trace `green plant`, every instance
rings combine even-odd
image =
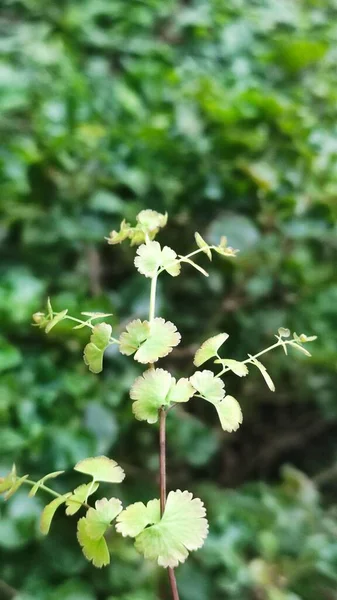
[[[67,493],[60,494],[46,485],[48,481],[62,475],[63,471],[50,473],[37,481],[30,480],[29,475],[17,476],[15,465],[9,474],[0,481],[0,491],[8,500],[23,484],[31,487],[29,496],[33,496],[40,490],[55,497],[42,511],[40,527],[43,534],[48,534],[56,510],[63,504],[68,517],[77,514],[83,507],[86,512],[77,522],[77,537],[85,557],[98,568],[109,564],[110,558],[107,537],[115,520],[115,531],[125,537],[135,538],[135,548],[147,558],[153,560],[168,570],[173,600],[179,599],[174,569],[188,557],[189,552],[200,549],[207,537],[208,525],[204,503],[187,491],[166,491],[166,419],[168,412],[178,404],[187,402],[194,397],[204,399],[216,408],[223,431],[236,432],[242,421],[242,412],[239,404],[233,396],[226,394],[222,376],[229,372],[244,378],[252,365],[259,370],[270,390],[276,389],[266,368],[257,358],[281,346],[287,355],[289,346],[311,356],[304,345],[314,340],[315,336],[291,334],[289,329],[279,328],[274,344],[242,361],[220,357],[219,350],[229,336],[225,332],[205,340],[195,354],[194,365],[198,368],[211,359],[219,370],[216,374],[210,370],[198,370],[190,377],[176,380],[168,371],[155,366],[159,359],[166,357],[180,342],[181,337],[174,324],[156,316],[156,290],[159,276],[165,272],[174,277],[180,274],[182,264],[189,264],[204,275],[209,274],[192,259],[201,252],[211,261],[213,252],[233,259],[238,251],[227,245],[227,237],[222,237],[218,245],[209,245],[199,233],[195,234],[197,249],[185,256],[176,254],[174,250],[155,241],[156,234],[166,225],[168,216],[152,210],[143,210],[138,215],[134,226],[123,220],[119,231],[112,231],[107,239],[110,246],[129,240],[132,246],[138,246],[134,263],[139,273],[151,280],[148,321],[137,319],[130,322],[118,338],[112,335],[112,326],[103,320],[112,314],[97,312],[82,312],[83,319],[68,315],[68,308],[56,313],[49,299],[46,312],[38,312],[33,315],[34,324],[48,333],[63,320],[75,322],[74,329],[90,328],[90,340],[84,349],[84,362],[92,373],[100,373],[103,369],[104,354],[110,346],[117,345],[121,353],[148,367],[146,371],[134,381],[130,391],[133,412],[136,419],[153,424],[159,422],[159,460],[160,498],[149,500],[147,504],[137,502],[124,508],[120,499],[115,497],[98,499],[92,507],[88,499],[97,492],[100,484],[120,484],[125,476],[124,470],[113,460],[105,456],[90,457],[78,462],[73,469],[91,478],[90,483],[84,483]]]

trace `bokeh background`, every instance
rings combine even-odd
[[[82,349],[88,338],[84,330],[73,332],[64,322],[48,335],[31,326],[31,314],[42,308],[49,293],[56,310],[67,308],[74,316],[87,309],[113,312],[116,331],[133,318],[146,316],[150,283],[133,269],[134,248],[108,246],[103,238],[125,217],[132,221],[143,207],[169,212],[169,224],[159,239],[183,254],[193,249],[196,229],[211,243],[226,233],[231,245],[242,250],[236,260],[213,259],[208,280],[186,265],[180,278],[163,277],[160,283],[158,309],[182,332],[183,344],[162,363],[179,376],[192,374],[192,356],[200,341],[224,330],[231,335],[225,347],[231,357],[239,359],[270,344],[279,325],[317,336],[311,360],[295,352],[287,359],[280,350],[264,360],[276,383],[276,392],[271,394],[257,371],[242,381],[229,376],[227,386],[243,405],[244,423],[236,434],[221,433],[214,411],[196,400],[183,411],[171,411],[169,421],[169,488],[191,489],[205,500],[212,528],[205,546],[177,571],[182,600],[335,600],[337,596],[337,402],[337,273],[337,0],[20,0],[5,0],[1,16],[0,98],[2,142],[0,160],[2,175],[1,207],[0,470],[6,472],[14,460],[21,472],[36,477],[58,469],[69,470],[82,457],[103,453],[114,457],[125,467],[128,476],[121,492],[125,503],[157,496],[157,428],[133,421],[127,390],[141,369],[134,362],[111,351],[102,376],[90,375],[82,361]],[[48,539],[41,539],[37,523],[46,497],[29,499],[23,489],[0,511],[0,598],[26,600],[152,600],[165,596],[157,569],[141,560],[128,540],[111,539],[111,566],[99,572],[86,563],[75,540],[75,526],[59,514]],[[78,483],[72,472],[54,485],[61,490]]]

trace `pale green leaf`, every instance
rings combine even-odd
[[[104,318],[108,317],[113,316],[113,313],[94,312],[81,312],[82,315],[90,317],[90,320],[93,320],[99,318]]]
[[[51,321],[52,320],[54,312],[52,306],[51,301],[49,296],[47,299],[47,307],[48,317]]]
[[[51,321],[48,321],[48,322],[45,328],[45,332],[48,333],[50,332],[52,328],[60,322],[66,317],[68,310],[69,309],[65,309],[65,310],[55,314]]]
[[[289,342],[290,345],[298,350],[307,356],[311,357],[312,356],[310,352],[305,348],[301,345],[295,342]]]
[[[122,510],[122,504],[120,500],[115,498],[108,499],[104,498],[96,501],[95,508],[89,508],[86,515],[86,532],[91,539],[97,540],[104,536],[112,521]]]
[[[16,479],[15,479],[12,485],[8,490],[4,496],[5,500],[8,500],[21,486],[26,480],[29,476],[28,474]]]
[[[82,548],[83,553],[87,560],[91,561],[95,567],[100,568],[109,564],[110,562],[110,555],[106,541],[104,537],[97,539],[92,539],[87,532],[87,520],[85,516],[78,520],[77,529],[77,536],[79,543]]]
[[[179,275],[181,268],[180,262],[177,262],[177,255],[175,251],[168,246],[164,246],[162,250],[161,260],[161,264],[162,268],[166,270],[170,275],[174,277]]]
[[[130,537],[137,537],[146,526],[160,522],[160,504],[159,500],[155,499],[148,502],[146,506],[140,501],[129,506],[118,515],[116,527],[117,532],[123,535],[123,537],[129,536]]]
[[[162,369],[150,369],[141,376],[137,378],[131,388],[130,393],[131,400],[135,400],[132,406],[133,413],[138,420],[145,420],[149,423],[155,423],[158,419],[158,411],[160,407],[167,404],[167,397],[171,387],[173,378],[168,372]]]
[[[129,223],[128,223],[124,220],[123,220],[120,225],[120,229],[118,232],[114,230],[110,232],[108,239],[107,237],[108,244],[113,245],[119,244],[129,237],[132,233],[132,229]]]
[[[203,371],[196,371],[190,379],[192,385],[199,393],[203,398],[214,404],[214,403],[218,402],[223,399],[224,395],[224,385],[223,381],[219,378],[215,377],[213,373],[207,369]]]
[[[214,404],[218,414],[222,428],[225,431],[232,432],[237,430],[242,422],[243,418],[241,409],[239,404],[235,398],[227,394],[224,399],[219,402]]]
[[[136,351],[134,359],[143,364],[156,362],[158,359],[167,355],[172,351],[173,347],[179,344],[181,337],[176,328],[171,322],[167,322],[162,318],[156,318],[150,323],[147,321],[142,322],[138,320],[132,322],[126,327],[127,331],[121,334],[120,339],[120,353],[129,355]]]
[[[187,378],[182,378],[177,381],[173,378],[173,381],[168,395],[166,400],[168,404],[175,403],[179,403],[186,402],[195,394],[195,390],[190,382]]]
[[[17,479],[17,476],[15,464],[13,464],[11,471],[4,478],[0,478],[0,494],[10,489],[13,485]]]
[[[94,373],[98,373],[102,371],[103,365],[103,358],[104,352],[109,345],[112,328],[108,323],[100,323],[94,327],[90,339],[90,343],[87,344],[84,349],[84,363],[89,366],[89,370]]]
[[[41,515],[40,524],[40,529],[43,535],[48,535],[52,521],[56,511],[59,506],[65,503],[70,494],[66,494],[56,498],[51,502],[47,505],[45,507]]]
[[[284,337],[286,338],[290,336],[290,330],[287,328],[280,327],[278,330],[278,333],[280,337]]]
[[[166,246],[162,249],[159,243],[155,241],[150,241],[149,243],[143,244],[138,248],[135,260],[135,265],[139,272],[147,277],[152,278],[158,273],[159,269],[163,268],[166,271],[173,276],[179,275],[180,271],[180,264],[176,262],[177,256],[174,250]]]
[[[208,256],[209,260],[212,260],[212,255],[211,250],[208,244],[207,243],[197,231],[195,234],[195,240],[198,247]]]
[[[181,262],[188,263],[205,276],[208,277],[209,275],[209,273],[199,265],[189,258],[185,256],[179,255],[179,260],[180,258]]]
[[[83,484],[77,487],[71,495],[67,498],[66,503],[66,513],[68,516],[76,514],[87,501],[88,497],[96,492],[99,486],[99,483],[94,481],[88,484]]]
[[[153,210],[149,209],[145,209],[138,214],[136,218],[139,225],[145,232],[152,233],[156,233],[167,224],[167,220],[168,216],[167,213],[163,214]]]
[[[229,337],[227,333],[221,333],[206,340],[197,351],[194,358],[194,364],[198,367],[211,358],[217,355],[218,350],[220,347]]]
[[[57,471],[48,474],[43,477],[35,483],[35,484],[32,488],[29,493],[30,498],[31,497],[35,496],[41,485],[43,485],[47,480],[56,478],[64,473],[64,471]]]
[[[125,355],[130,355],[137,351],[142,343],[149,337],[150,333],[150,326],[148,321],[143,321],[143,322],[139,319],[130,322],[126,327],[126,331],[121,334],[119,342],[120,342],[120,352]]]
[[[74,470],[93,477],[94,481],[114,483],[121,483],[125,477],[124,470],[118,465],[116,461],[105,456],[97,456],[99,457],[87,458],[82,460],[75,465]]]
[[[208,524],[205,517],[206,513],[204,506],[200,499],[194,498],[190,492],[177,490],[169,493],[164,513],[159,522],[146,528],[136,537],[135,546],[146,558],[157,561],[160,566],[173,568],[186,560],[190,551],[199,549],[203,544],[208,532]]]
[[[247,365],[242,362],[231,359],[220,359],[215,361],[216,363],[220,363],[225,367],[229,369],[238,376],[241,377],[246,376],[248,373],[248,369]]]
[[[249,355],[250,359],[250,362],[256,366],[260,371],[267,385],[271,391],[275,391],[275,386],[265,366],[259,361],[255,358],[253,356]]]
[[[227,237],[222,235],[219,246],[212,246],[215,251],[223,256],[232,257],[236,257],[236,256],[239,251],[240,250],[235,249],[230,246],[227,246]]]

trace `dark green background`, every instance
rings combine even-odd
[[[337,0],[190,0],[6,0],[2,12],[0,79],[1,138],[1,218],[0,467],[4,473],[13,462],[36,478],[52,470],[69,469],[83,457],[105,452],[119,461],[127,471],[126,483],[113,493],[121,493],[125,502],[157,496],[157,429],[133,420],[127,390],[141,370],[132,360],[110,353],[103,376],[90,375],[81,359],[88,334],[61,324],[48,335],[31,326],[31,313],[42,309],[49,293],[57,311],[66,308],[77,317],[82,309],[112,311],[117,333],[130,319],[147,315],[149,282],[133,269],[134,248],[108,246],[103,238],[125,217],[132,220],[143,207],[169,212],[169,225],[159,238],[181,254],[193,250],[195,229],[213,243],[224,233],[241,252],[236,261],[214,258],[208,280],[186,265],[177,280],[164,275],[159,285],[159,313],[176,324],[184,343],[161,364],[179,376],[192,374],[192,356],[200,341],[223,330],[231,335],[225,347],[231,357],[241,358],[270,344],[279,325],[319,336],[309,360],[294,351],[288,359],[279,351],[264,360],[275,381],[277,393],[271,394],[257,371],[242,381],[230,376],[226,388],[241,401],[245,420],[237,434],[222,434],[214,411],[195,399],[184,412],[172,411],[169,421],[169,487],[193,490],[205,500],[212,528],[206,545],[177,571],[182,600],[335,600],[337,583],[336,453],[337,279],[337,74],[336,70]],[[45,498],[28,499],[24,489],[0,510],[0,578],[21,592],[17,600],[152,600],[158,597],[158,570],[139,559],[130,541],[111,538],[112,566],[99,572],[86,563],[75,540],[75,524],[58,515],[48,539],[41,539],[37,522]],[[70,473],[54,484],[61,491],[82,481]]]

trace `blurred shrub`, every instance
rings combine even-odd
[[[232,355],[241,356],[269,340],[280,325],[319,335],[310,366],[299,357],[286,363],[280,354],[267,357],[278,388],[274,396],[264,389],[258,375],[246,382],[228,381],[244,405],[245,423],[241,433],[223,438],[205,407],[172,416],[170,436],[171,486],[203,485],[215,530],[206,549],[181,571],[182,599],[224,598],[291,600],[329,597],[336,586],[332,573],[336,566],[335,520],[320,509],[315,495],[307,505],[298,499],[286,500],[279,489],[257,484],[224,493],[220,488],[258,479],[277,479],[280,465],[289,460],[312,476],[336,461],[337,280],[336,276],[337,148],[336,2],[272,0],[194,0],[188,3],[171,0],[123,0],[60,0],[5,0],[1,18],[0,110],[2,141],[0,164],[2,174],[0,239],[2,246],[0,302],[0,468],[5,470],[14,459],[22,470],[39,475],[50,470],[66,469],[83,456],[110,451],[129,472],[128,500],[135,498],[134,488],[141,474],[144,500],[155,493],[150,482],[157,465],[155,435],[132,420],[126,391],[139,371],[112,352],[103,378],[86,373],[78,344],[69,331],[66,344],[56,330],[46,341],[30,324],[30,314],[40,308],[48,292],[57,308],[113,310],[117,323],[146,314],[147,289],[131,270],[132,252],[106,247],[103,238],[124,217],[132,218],[144,206],[170,212],[171,218],[165,240],[182,253],[192,244],[195,229],[211,241],[224,233],[241,251],[237,264],[214,269],[206,280],[191,272],[183,281],[164,281],[159,309],[178,326],[185,346],[166,362],[179,373],[189,374],[196,341],[223,330],[233,334],[228,341]],[[41,543],[35,526],[39,505],[19,498],[0,512],[0,576],[22,592],[20,600],[69,600],[98,598],[149,599],[158,577],[148,564],[143,568],[127,544],[116,547],[116,560],[111,568],[97,577],[68,540],[67,526],[61,519],[50,541]],[[330,499],[335,489],[333,477],[325,489]]]

